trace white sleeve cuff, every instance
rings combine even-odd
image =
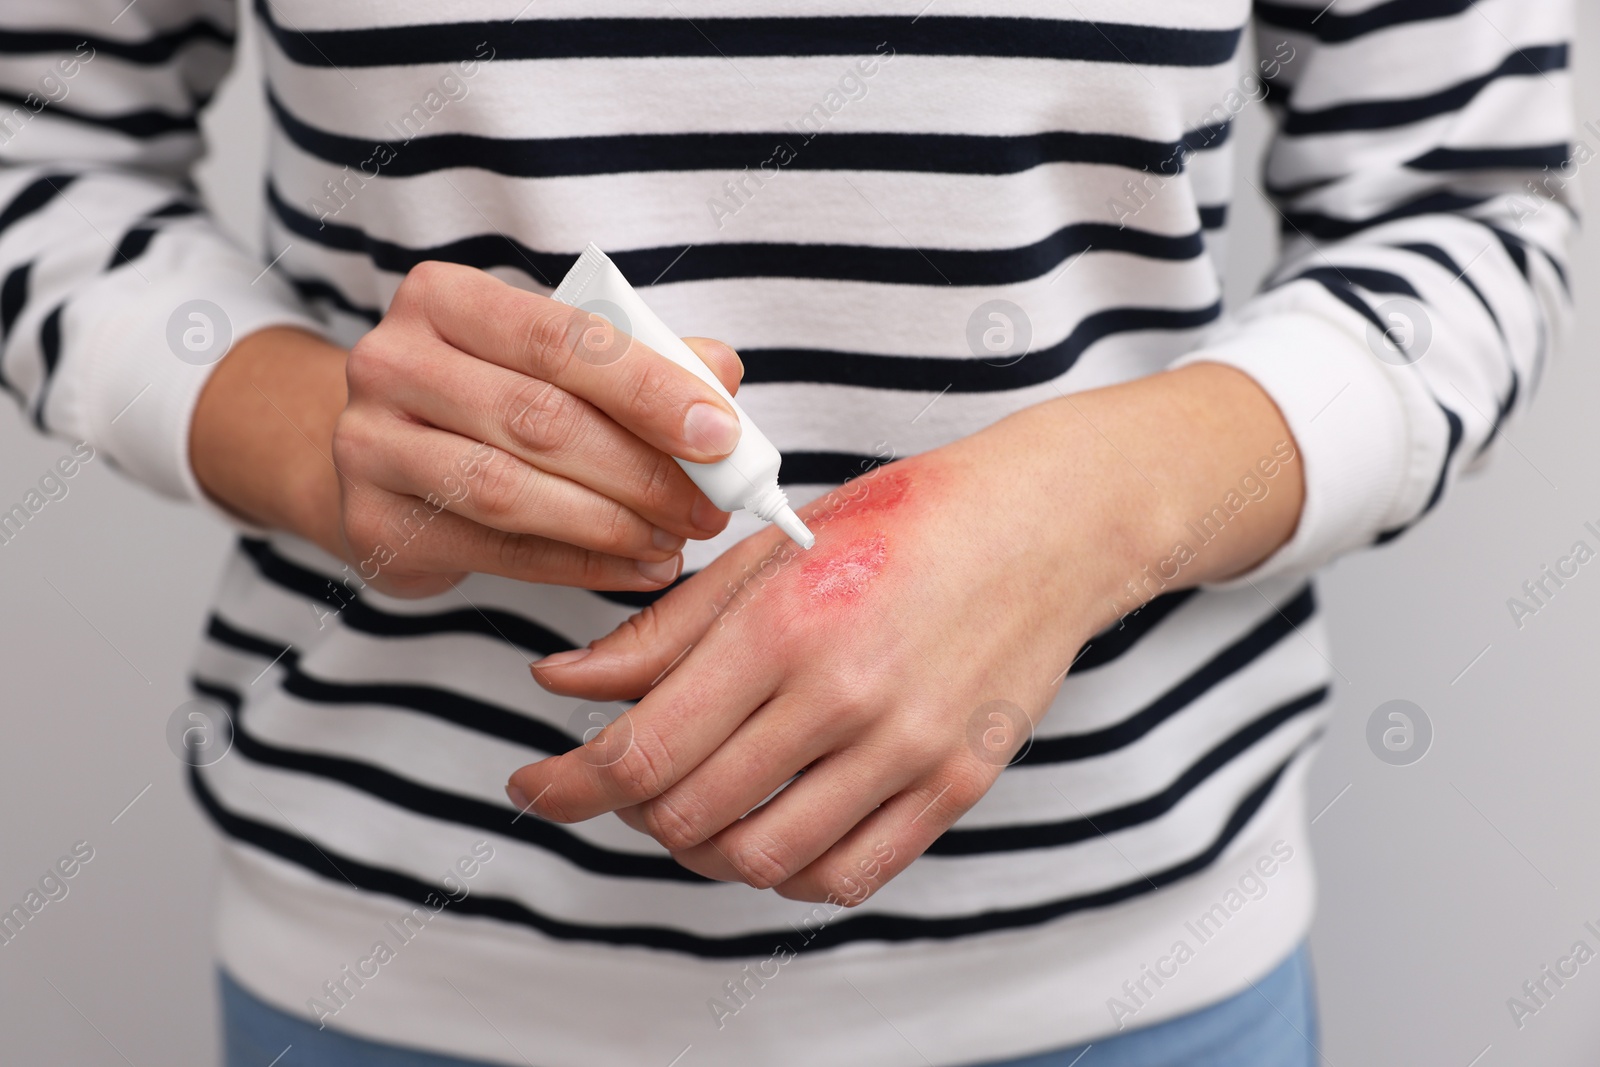
[[[1213,337],[1207,345],[1173,363],[1174,367],[1201,362],[1223,363],[1247,374],[1274,400],[1292,433],[1302,467],[1305,500],[1296,530],[1286,543],[1250,571],[1217,585],[1228,586],[1288,574],[1308,574],[1344,552],[1369,545],[1393,518],[1395,505],[1409,481],[1421,475],[1424,467],[1412,453],[1406,397],[1390,375],[1406,371],[1381,363],[1358,334],[1314,313],[1283,311],[1236,323]]]
[[[217,362],[239,340],[266,327],[292,325],[325,336],[327,328],[302,310],[291,287],[269,271],[251,284],[226,270],[209,277],[196,273],[154,278],[135,298],[108,309],[101,301],[81,300],[71,304],[62,330],[66,344],[48,401],[47,422],[54,432],[85,438],[132,478],[169,497],[200,504],[238,526],[240,520],[212,504],[198,484],[189,461],[189,427],[200,394]]]

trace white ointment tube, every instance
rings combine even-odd
[[[777,480],[782,456],[754,424],[705,363],[651,311],[612,261],[591,242],[551,295],[553,299],[603,317],[622,337],[586,347],[579,355],[599,364],[623,357],[627,337],[632,337],[700,378],[722,396],[738,417],[742,433],[734,451],[715,463],[697,463],[674,457],[683,470],[717,507],[728,512],[746,508],[763,520],[774,524],[806,550],[814,545],[815,537],[793,511]]]

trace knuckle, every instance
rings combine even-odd
[[[436,290],[453,273],[454,265],[435,260],[424,260],[411,268],[404,277],[396,293],[396,300],[404,299],[408,301],[423,299]]]
[[[945,763],[942,767],[935,786],[930,786],[936,806],[941,808],[953,818],[971,808],[987,793],[993,779],[990,772],[994,769],[970,759],[959,759]]]
[[[656,605],[652,603],[643,607],[625,620],[613,633],[612,640],[631,644],[637,647],[650,647],[653,643],[653,636],[661,633],[662,622]]]
[[[486,518],[497,523],[508,523],[532,508],[531,498],[535,491],[525,469],[512,462],[489,462],[481,468],[472,491],[474,507]]]
[[[352,397],[371,393],[383,387],[394,374],[394,361],[387,331],[380,325],[360,338],[347,354],[345,372],[347,386]]]
[[[529,378],[520,382],[512,389],[505,405],[505,430],[510,441],[530,453],[557,452],[573,442],[577,427],[579,411],[571,396],[547,381]]]
[[[640,504],[647,510],[665,514],[677,512],[684,513],[685,509],[674,493],[676,482],[675,472],[681,471],[674,459],[665,453],[651,450],[648,468],[637,481]]]
[[[658,797],[674,780],[671,757],[665,745],[649,730],[635,730],[631,743],[623,755],[606,768],[615,793],[626,800],[639,803]]]
[[[363,461],[372,445],[373,434],[366,420],[347,407],[337,418],[330,443],[330,451],[335,467],[346,472],[353,472]]]
[[[636,362],[637,369],[624,399],[624,407],[630,426],[649,425],[661,421],[663,413],[682,406],[671,402],[673,398],[674,366],[664,359],[652,360]]]
[[[577,582],[581,587],[593,589],[602,589],[610,587],[616,583],[618,576],[611,558],[601,553],[580,549],[577,565]]]
[[[540,539],[485,527],[485,534],[490,540],[489,548],[505,573],[515,575],[537,576],[543,571],[548,561],[546,543]]]
[[[406,281],[417,286],[426,287],[437,282],[451,270],[451,265],[439,260],[424,260],[414,265],[407,274]]]
[[[835,902],[847,908],[855,907],[869,899],[877,889],[875,885],[855,872],[846,870],[825,873],[822,883],[824,899]]]
[[[628,554],[639,542],[635,518],[629,510],[613,502],[608,502],[604,507],[605,515],[603,532],[599,536],[597,543],[602,549],[613,554]]]
[[[847,722],[854,723],[876,718],[875,712],[880,706],[867,692],[851,692],[842,696],[837,703],[839,717]]]
[[[561,369],[573,356],[577,341],[578,310],[552,301],[532,301],[524,314],[522,355],[525,366],[552,371]]]
[[[681,633],[671,625],[670,619],[662,614],[657,604],[650,604],[640,609],[621,624],[606,639],[607,648],[615,654],[626,655],[647,663],[676,667],[693,645],[688,635]]]
[[[685,797],[668,793],[642,805],[643,818],[651,836],[669,851],[682,851],[704,842],[711,834],[702,828],[702,823],[690,814],[690,810],[698,806]]]
[[[799,865],[798,859],[792,849],[777,840],[763,834],[737,849],[730,861],[745,883],[757,889],[767,889],[776,887],[787,881],[797,872]]]
[[[885,708],[893,706],[893,699],[879,692],[880,679],[862,672],[836,675],[831,681],[833,688],[829,701],[836,719],[846,723],[860,723],[878,720]]]

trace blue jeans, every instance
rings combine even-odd
[[[1245,991],[1218,1004],[1175,1019],[1080,1046],[974,1067],[1317,1067],[1318,1028],[1308,950],[1303,945],[1272,972]],[[325,1029],[268,1005],[248,993],[224,972],[220,975],[226,1067],[306,1067],[490,1067],[484,1063],[383,1044]]]

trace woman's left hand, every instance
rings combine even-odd
[[[514,803],[546,819],[571,823],[611,811],[670,850],[679,863],[711,878],[742,881],[796,899],[857,904],[900,872],[987,792],[1051,701],[1076,653],[1097,630],[1138,605],[1122,587],[1172,547],[1166,498],[1090,420],[1094,402],[1074,412],[1065,400],[1032,407],[964,440],[864,474],[804,510],[818,543],[804,552],[772,528],[752,536],[591,647],[547,658],[532,667],[536,680],[550,691],[591,700],[643,699],[585,745],[517,770],[508,789]]]

